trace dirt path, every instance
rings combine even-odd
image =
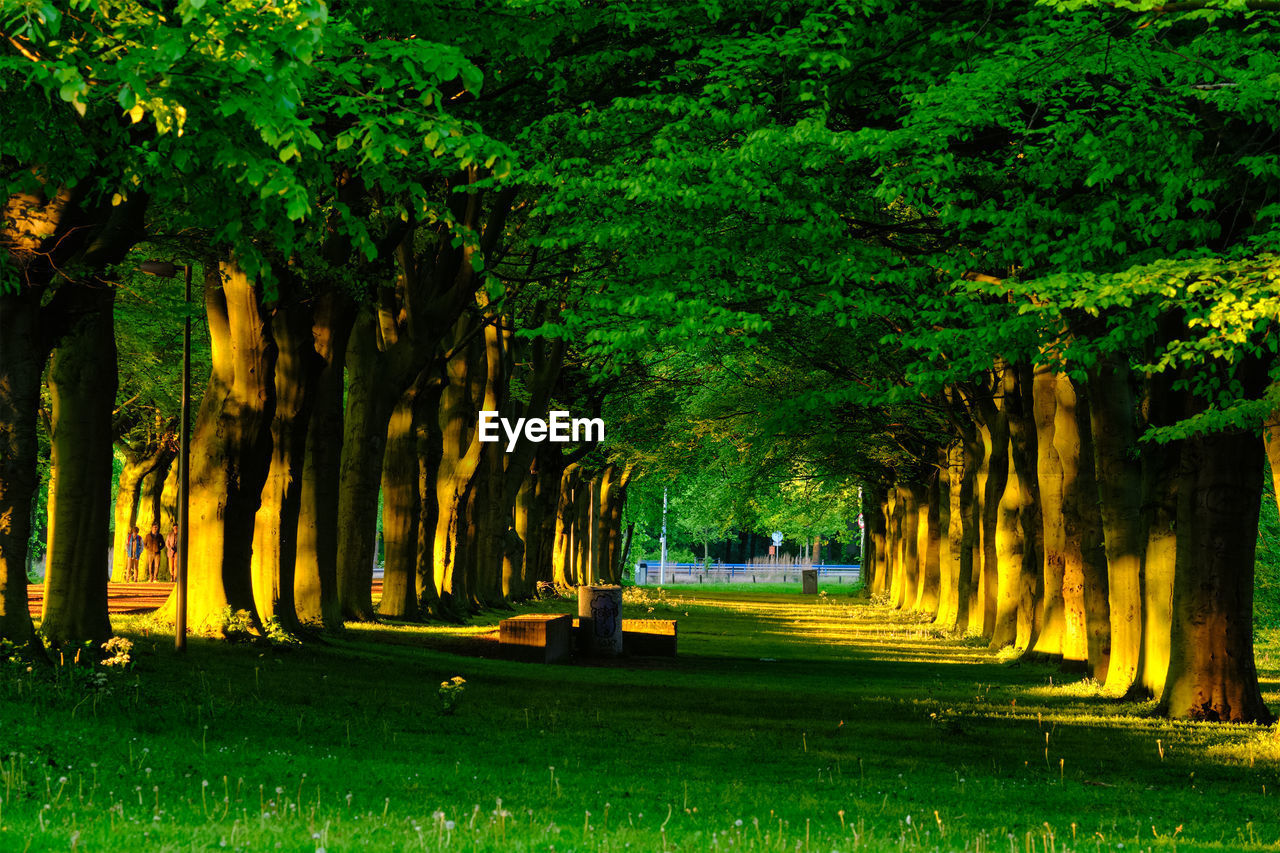
[[[117,614],[143,613],[152,611],[163,605],[169,596],[174,584],[170,582],[159,582],[155,583],[108,583],[108,613]],[[43,606],[43,585],[33,584],[28,587],[28,601],[32,616],[37,618],[41,617]],[[373,595],[375,599],[381,595],[382,579],[376,579],[373,584]]]

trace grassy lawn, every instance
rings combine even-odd
[[[0,850],[76,849],[431,850],[968,850],[1012,851],[1280,848],[1278,749],[1271,729],[1166,722],[1149,716],[1149,706],[1113,703],[1051,665],[998,663],[980,648],[850,598],[682,589],[630,592],[626,615],[679,618],[680,658],[546,666],[497,659],[491,638],[496,613],[469,627],[360,625],[320,645],[273,647],[193,641],[186,660],[174,657],[171,637],[145,632],[146,620],[122,621],[121,631],[135,639],[135,668],[97,688],[62,671],[58,683],[11,665],[0,684]],[[1268,701],[1280,707],[1275,643],[1261,650]],[[467,680],[454,714],[443,715],[439,684],[458,674]],[[571,601],[552,601],[521,609],[570,611]]]

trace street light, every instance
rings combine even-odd
[[[187,585],[189,510],[189,458],[191,359],[191,326],[190,309],[193,266],[188,264],[183,267],[185,272],[184,315],[184,334],[179,466],[178,531],[178,563],[175,580],[177,593],[175,621],[175,652],[185,652],[187,627]],[[171,262],[148,261],[140,264],[140,270],[147,274],[169,278],[176,278],[179,268]]]

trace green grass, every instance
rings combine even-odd
[[[469,627],[360,625],[323,644],[281,648],[193,641],[186,659],[174,656],[171,636],[143,635],[144,619],[123,620],[120,630],[136,640],[134,670],[110,676],[106,690],[9,666],[0,681],[0,850],[104,849],[403,850],[975,850],[992,851],[1277,849],[1280,845],[1280,753],[1270,729],[1162,721],[1143,705],[1117,703],[1048,665],[997,663],[971,641],[943,638],[931,627],[851,599],[682,589],[628,592],[627,615],[679,618],[680,658],[545,666],[489,658],[495,613]],[[1269,634],[1260,654],[1268,700],[1279,704],[1275,638]],[[468,682],[454,714],[442,715],[439,683],[458,674]],[[558,599],[521,609],[569,611],[574,603]]]

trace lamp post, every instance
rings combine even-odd
[[[193,266],[188,264],[183,266],[185,281],[184,304],[184,332],[179,464],[178,531],[178,562],[176,574],[175,652],[185,652],[187,627],[187,577],[189,533],[189,496],[191,345],[191,328],[190,305]],[[141,272],[162,277],[175,278],[179,268],[171,262],[147,261],[140,266]]]
[[[665,574],[667,551],[667,527],[666,523],[667,507],[667,488],[664,487],[663,509],[662,520],[662,530],[660,544],[660,586],[665,586]]]

